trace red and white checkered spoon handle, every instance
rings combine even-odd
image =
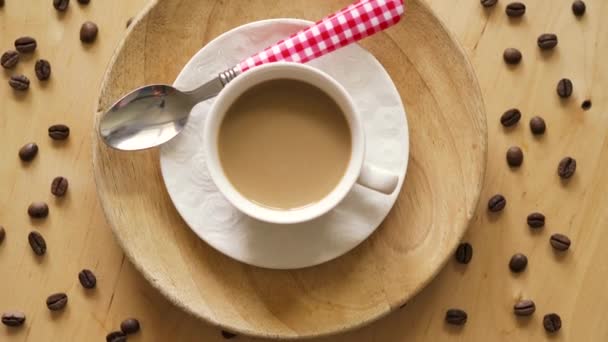
[[[381,31],[399,22],[404,11],[404,0],[361,0],[319,21],[312,26],[303,30],[244,60],[237,65],[238,71],[244,72],[256,66],[279,61],[286,61],[304,63]]]

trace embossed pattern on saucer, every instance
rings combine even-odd
[[[314,221],[295,225],[274,225],[254,220],[241,213],[223,198],[209,176],[202,150],[201,134],[206,114],[213,100],[198,104],[194,109],[184,133],[160,149],[161,168],[166,187],[176,208],[186,223],[198,236],[223,253],[242,262],[266,268],[288,269],[312,266],[340,256],[358,245],[376,229],[391,209],[399,193],[407,167],[409,146],[407,121],[399,94],[386,71],[374,57],[358,45],[353,45],[309,64],[325,71],[341,83],[353,97],[364,121],[367,143],[366,161],[401,175],[398,190],[388,197],[357,185],[335,210]],[[291,19],[275,19],[251,23],[225,33],[208,44],[193,57],[177,78],[175,86],[181,89],[192,88],[218,70],[222,70],[252,52],[259,50],[285,36],[311,24],[307,21]]]

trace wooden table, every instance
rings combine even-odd
[[[606,280],[608,276],[608,229],[608,180],[605,176],[608,165],[608,95],[604,92],[608,85],[608,24],[608,3],[602,0],[587,0],[588,13],[579,20],[570,11],[570,1],[527,0],[528,11],[522,20],[509,20],[504,13],[504,0],[496,8],[484,10],[476,0],[428,0],[431,6],[460,39],[476,68],[488,109],[489,153],[487,177],[479,208],[465,239],[474,246],[474,258],[466,267],[450,261],[436,279],[404,308],[371,325],[354,332],[316,341],[517,341],[546,339],[541,317],[548,312],[560,313],[564,325],[554,340],[604,341],[608,339]],[[7,230],[7,238],[0,247],[0,312],[16,308],[27,313],[27,325],[22,329],[0,329],[0,341],[102,341],[106,333],[117,328],[123,318],[134,316],[141,320],[144,331],[129,341],[222,341],[219,330],[193,318],[174,307],[152,288],[127,260],[114,240],[97,200],[91,166],[92,112],[103,72],[114,49],[125,32],[125,22],[146,4],[144,0],[94,0],[86,7],[73,0],[67,13],[58,15],[50,3],[23,6],[22,1],[10,0],[0,11],[0,50],[10,49],[16,37],[27,34],[38,38],[39,46],[35,56],[24,58],[15,71],[28,75],[33,82],[29,93],[16,96],[7,84],[10,72],[2,72],[0,110],[0,222]],[[26,239],[32,227],[46,235],[49,250],[44,259],[34,258]],[[87,19],[99,23],[100,35],[95,45],[83,46],[78,39],[79,25]],[[68,293],[70,302],[65,313],[51,315],[43,302],[50,293],[60,291]],[[578,171],[572,180],[563,184],[556,175],[557,162],[568,154],[577,159]],[[508,198],[507,210],[496,220],[486,216],[486,200],[498,191]],[[49,202],[52,212],[48,219],[39,223],[28,219],[26,206],[37,199]],[[534,299],[538,309],[532,318],[519,320],[512,315],[512,304],[520,298]],[[49,125],[62,122],[73,128],[71,137],[66,143],[52,143],[45,133]],[[547,240],[554,231],[568,234],[574,242],[570,251],[562,255],[553,252]],[[543,32],[555,32],[561,40],[556,51],[543,55],[536,46],[536,37]],[[500,114],[512,106],[522,109],[523,121],[513,130],[504,130],[499,122]],[[446,308],[464,308],[469,314],[469,322],[460,329],[443,323]],[[514,144],[522,147],[526,157],[522,168],[511,171],[505,163],[505,150]],[[16,154],[20,146],[34,140],[40,145],[40,154],[30,165],[21,164]],[[70,180],[69,196],[57,201],[49,192],[51,179],[61,174]],[[51,80],[43,84],[34,77],[33,67],[36,58],[47,58],[54,68]],[[507,266],[511,254],[521,251],[529,256],[529,268],[519,276],[512,275]],[[94,269],[100,281],[95,291],[83,291],[76,275],[84,267]],[[524,56],[523,63],[512,70],[502,63],[502,50],[510,46],[520,48]],[[540,139],[533,138],[527,126],[533,114],[546,118],[548,133]],[[535,234],[526,226],[526,215],[537,210],[547,215],[547,226]],[[574,96],[561,102],[555,92],[556,82],[564,76],[574,81]],[[591,98],[592,110],[582,111],[581,102]]]

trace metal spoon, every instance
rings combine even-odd
[[[150,85],[134,90],[115,103],[102,117],[99,128],[101,138],[110,147],[126,151],[133,151],[155,147],[167,142],[179,134],[186,126],[192,108],[198,103],[214,97],[234,78],[252,68],[263,64],[281,61],[304,63],[319,57],[381,31],[399,22],[404,11],[403,0],[361,0],[329,16],[309,27],[244,60],[234,67],[221,73],[214,79],[191,91],[181,91],[169,85]]]

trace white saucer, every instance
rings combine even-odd
[[[402,186],[408,162],[409,140],[407,121],[401,99],[390,77],[378,61],[369,53],[358,45],[351,45],[308,64],[329,74],[344,86],[353,97],[364,123],[367,142],[366,161],[400,175],[399,185],[393,195],[387,196],[357,185],[337,208],[316,220],[296,225],[275,225],[257,221],[243,214],[226,201],[209,176],[202,150],[202,134],[206,114],[213,100],[198,104],[193,110],[184,132],[161,148],[160,158],[161,168],[167,190],[176,208],[184,220],[199,237],[221,252],[239,261],[261,267],[279,269],[301,268],[323,263],[344,254],[362,242],[379,226],[394,204]],[[226,32],[208,44],[193,57],[181,72],[174,84],[179,89],[191,89],[208,80],[252,54],[313,23],[308,21],[292,19],[274,19],[251,23]]]

